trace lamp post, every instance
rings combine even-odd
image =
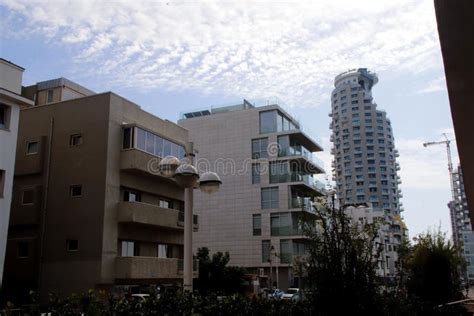
[[[213,193],[217,191],[222,182],[217,174],[213,172],[205,172],[200,176],[192,161],[193,144],[189,143],[189,153],[185,156],[190,160],[185,162],[180,162],[178,158],[173,156],[168,156],[162,159],[159,165],[159,169],[161,174],[166,177],[173,178],[179,186],[185,189],[184,244],[183,289],[191,292],[193,288],[193,261],[192,244],[193,222],[193,197],[194,189],[199,187],[202,192]]]

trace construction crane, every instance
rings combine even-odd
[[[446,133],[442,133],[446,140],[434,142],[429,142],[423,143],[423,146],[426,147],[433,145],[446,145],[447,154],[448,162],[448,168],[450,180],[451,193],[452,197],[452,201],[454,204],[455,198],[454,186],[453,181],[453,169],[450,144],[452,140],[451,140],[447,137]],[[451,214],[452,217],[453,235],[455,234],[455,229],[454,225],[455,219],[454,215],[455,214]],[[454,242],[457,243],[456,238],[454,238]],[[452,209],[451,212],[452,213]]]

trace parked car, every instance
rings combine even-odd
[[[291,299],[294,302],[301,302],[306,300],[306,295],[309,294],[303,291],[304,290],[299,290],[296,294],[295,293]]]
[[[281,299],[284,294],[284,291],[283,291],[279,289],[275,289],[273,290],[268,294],[268,298],[271,299]]]
[[[298,288],[288,288],[288,290],[282,295],[282,299],[285,300],[292,300],[293,297],[300,292],[300,289]]]
[[[151,295],[147,294],[132,294],[131,297],[135,299],[137,299],[141,301],[146,301],[146,299]]]

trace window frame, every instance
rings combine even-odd
[[[39,153],[39,141],[27,141],[26,144],[26,154],[27,156],[31,155],[35,155]],[[32,152],[30,152],[30,145],[32,145],[35,144],[36,146],[36,151]]]
[[[69,138],[69,146],[72,147],[77,147],[83,145],[84,141],[84,138],[82,133],[74,133],[76,134],[71,134]],[[75,140],[79,139],[79,143],[77,143],[76,145]]]

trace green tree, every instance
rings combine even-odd
[[[195,280],[195,288],[204,294],[212,292],[216,292],[225,294],[240,293],[243,291],[243,284],[245,272],[244,268],[232,266],[227,266],[230,259],[229,253],[218,252],[212,255],[212,259],[209,255],[209,250],[206,246],[198,249],[196,257],[199,261],[199,278]]]
[[[349,218],[342,209],[337,209],[332,205],[321,198],[314,211],[315,215],[309,214],[304,220],[304,230],[308,238],[307,279],[311,292],[310,298],[317,313],[322,315],[353,314],[380,314],[382,307],[380,301],[381,288],[376,273],[378,256],[381,250],[375,241],[378,235],[379,223],[352,224]]]
[[[408,262],[408,270],[407,291],[409,295],[418,298],[427,305],[434,306],[458,300],[463,298],[462,290],[461,273],[465,264],[465,260],[461,257],[459,249],[452,244],[446,237],[446,234],[438,231],[424,233],[413,239],[415,243],[412,249],[410,258]]]

